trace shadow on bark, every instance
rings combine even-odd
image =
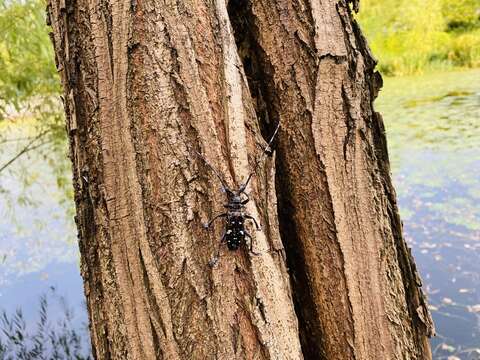
[[[290,200],[292,195],[282,160],[283,156],[277,148],[276,167],[276,188],[279,229],[282,241],[286,254],[286,259],[291,281],[295,311],[299,324],[299,328],[302,351],[305,359],[325,359],[326,355],[322,353],[322,335],[319,331],[318,326],[311,326],[309,319],[317,318],[314,302],[309,288],[303,253],[299,247],[301,243],[298,237],[296,226],[292,219],[295,210]],[[275,128],[279,117],[275,106],[279,102],[273,81],[273,69],[257,40],[259,35],[255,25],[250,1],[236,0],[231,0],[228,5],[228,12],[233,29],[239,55],[242,61],[259,124],[263,136],[266,140]]]

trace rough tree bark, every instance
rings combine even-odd
[[[93,350],[97,359],[429,359],[428,336],[434,331],[412,257],[404,241],[389,170],[387,150],[381,116],[372,110],[382,80],[346,1],[239,0],[181,1],[135,0],[50,0],[47,8],[58,68],[62,79],[73,170],[82,273],[88,305]],[[248,190],[252,199],[246,210],[261,222],[262,231],[251,229],[256,256],[245,248],[234,253],[223,249],[217,267],[207,265],[216,251],[223,228],[218,223],[213,231],[204,231],[202,224],[221,210],[225,200],[218,181],[194,151],[202,152],[234,187],[242,183],[252,169],[277,121],[281,122],[275,155],[261,163]]]

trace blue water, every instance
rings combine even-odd
[[[46,297],[48,305],[48,326],[62,335],[69,329],[74,329],[82,336],[81,341],[87,353],[89,348],[88,321],[83,292],[82,280],[79,271],[79,257],[73,220],[73,203],[68,195],[71,184],[67,182],[66,187],[60,186],[62,177],[59,172],[64,170],[67,160],[64,154],[51,154],[51,148],[45,147],[21,157],[0,174],[0,311],[5,311],[8,318],[12,319],[17,310],[21,310],[25,324],[25,334],[33,335],[37,331],[40,318],[41,298]],[[29,122],[1,129],[3,137],[14,138],[29,136],[32,128]],[[23,141],[16,143],[8,143],[8,147],[2,146],[0,153],[0,166],[17,153],[25,145]],[[6,327],[0,316],[0,330]],[[65,330],[66,319],[68,324]]]
[[[456,73],[434,74],[417,77],[386,79],[385,87],[376,103],[377,109],[383,114],[387,132],[394,184],[396,188],[407,242],[411,248],[421,275],[438,335],[431,340],[434,359],[480,359],[480,70],[470,70]]]

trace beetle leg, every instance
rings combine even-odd
[[[225,244],[226,235],[226,231],[225,230],[221,238],[220,243],[217,248],[216,255],[209,261],[209,265],[212,267],[213,267],[218,263],[220,255],[220,248],[222,244]]]
[[[244,200],[240,203],[243,205],[247,204],[250,200],[250,198],[248,194],[244,192],[242,193],[248,198]]]
[[[254,251],[253,250],[253,239],[250,234],[246,231],[244,233],[245,237],[248,237],[250,240],[249,251],[254,255],[259,255],[261,254]]]
[[[254,217],[251,216],[247,214],[245,214],[244,217],[253,221],[255,224],[257,231],[261,230],[261,229]]]
[[[204,224],[205,229],[208,229],[217,218],[218,220],[218,218],[227,216],[227,213],[223,213],[221,214],[220,214],[216,216],[211,220],[208,223]]]
[[[208,263],[210,267],[215,267],[219,260],[219,257],[213,257]]]

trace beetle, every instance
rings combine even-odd
[[[210,164],[208,160],[200,153],[196,152],[213,172],[220,181],[222,185],[222,190],[226,193],[227,199],[227,203],[223,206],[226,208],[226,212],[217,215],[204,225],[205,229],[209,229],[216,219],[222,218],[226,218],[225,226],[225,230],[221,238],[219,246],[216,255],[210,263],[211,266],[215,265],[218,260],[220,246],[225,243],[230,251],[238,250],[241,245],[245,243],[246,238],[250,238],[250,245],[249,249],[254,255],[259,255],[253,251],[253,240],[251,236],[245,229],[245,221],[250,220],[254,222],[257,231],[261,230],[259,225],[255,218],[244,211],[246,204],[251,200],[245,191],[259,164],[267,154],[272,151],[270,147],[280,127],[280,122],[278,124],[265,149],[264,148],[263,156],[260,160],[256,162],[254,169],[249,175],[244,184],[237,189],[232,190],[214,166]]]

